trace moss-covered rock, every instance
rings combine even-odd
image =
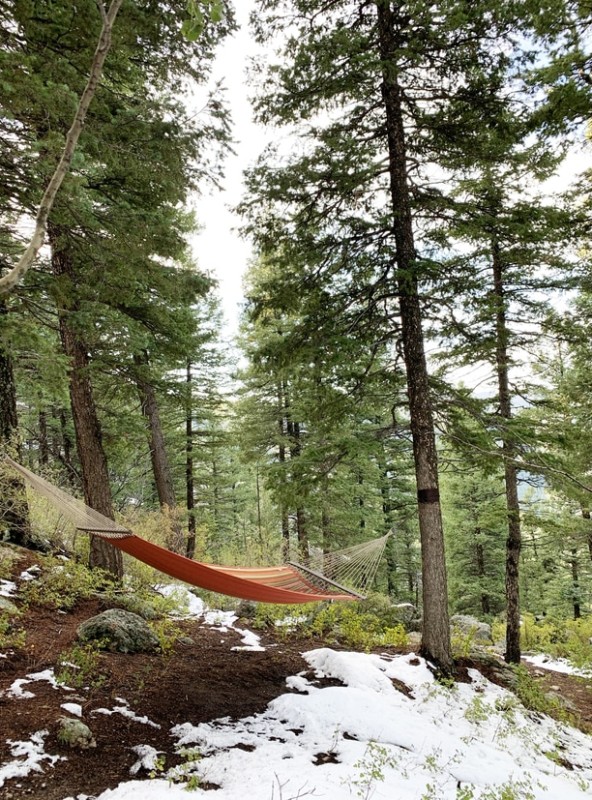
[[[137,614],[121,609],[110,609],[83,622],[78,629],[78,638],[82,641],[97,641],[101,648],[124,653],[145,652],[156,652],[159,648],[159,640],[145,620]]]

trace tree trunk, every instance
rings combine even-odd
[[[571,567],[572,581],[573,603],[573,615],[576,620],[581,618],[580,588],[579,575],[579,569],[577,548],[571,548]]]
[[[496,357],[500,415],[502,419],[502,451],[504,459],[504,470],[508,531],[506,551],[506,647],[505,660],[509,663],[520,663],[520,608],[519,575],[521,544],[521,528],[517,473],[515,462],[516,447],[508,429],[508,424],[512,418],[511,398],[509,380],[508,331],[506,315],[506,304],[504,286],[503,264],[498,243],[494,241],[492,245],[493,291],[495,303]]]
[[[438,482],[438,462],[422,327],[422,318],[418,287],[418,274],[410,201],[410,190],[407,172],[407,156],[402,107],[402,96],[396,69],[397,38],[395,32],[395,20],[390,0],[377,0],[379,46],[382,63],[382,94],[385,112],[389,153],[389,171],[393,229],[396,245],[396,261],[402,333],[417,488],[419,526],[422,551],[422,583],[423,613],[422,654],[436,663],[443,672],[449,673],[454,665],[451,654],[444,541]]]
[[[26,547],[31,543],[31,533],[28,507],[24,482],[18,475],[4,474],[0,485],[2,527],[8,541]],[[0,445],[2,452],[14,451],[17,446],[18,424],[16,394],[12,357],[0,346]],[[0,321],[3,321],[7,311],[6,302],[0,299]]]
[[[278,421],[279,431],[278,460],[281,465],[282,486],[285,486],[285,473],[286,451],[285,443],[286,429],[286,425],[284,399],[285,394],[283,384],[278,384]],[[283,491],[282,493],[281,510],[282,556],[285,562],[290,561],[290,539],[289,516],[288,509],[283,498]]]
[[[590,558],[592,561],[592,526],[588,526],[587,541]],[[582,518],[588,521],[592,519],[590,509],[583,507],[581,509]]]
[[[78,309],[76,302],[71,299],[58,305],[59,330],[63,349],[69,360],[69,388],[77,451],[81,468],[82,486],[86,504],[105,516],[114,519],[111,492],[106,458],[102,443],[102,433],[93,394],[89,371],[90,361],[86,347],[79,333],[70,323],[70,314]],[[52,253],[52,268],[55,276],[66,280],[68,290],[62,294],[62,299],[72,292],[77,280],[75,266],[64,242],[65,232],[51,223],[48,230]],[[123,575],[122,553],[100,537],[91,535],[89,566],[105,569],[120,579]]]
[[[176,509],[176,501],[173,478],[167,453],[155,389],[146,374],[149,363],[148,353],[144,351],[141,355],[134,355],[134,362],[137,368],[135,375],[135,380],[140,400],[141,410],[147,424],[150,455],[156,490],[160,506],[168,516],[170,529],[166,544],[169,549],[177,553],[182,553],[185,548],[184,537],[180,523],[175,517]]]
[[[188,360],[186,377],[187,385],[186,430],[186,501],[188,516],[188,535],[186,551],[187,558],[193,558],[195,554],[196,536],[195,497],[195,486],[193,466],[193,420],[192,397],[192,375],[191,362]]]
[[[43,410],[39,412],[38,418],[39,432],[39,463],[46,466],[49,462],[50,447],[49,447],[47,423],[47,412]]]

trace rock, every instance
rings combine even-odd
[[[18,607],[8,599],[4,597],[0,596],[0,614],[17,615],[20,613]]]
[[[422,639],[422,634],[416,631],[412,631],[407,634],[407,642],[409,646],[416,647],[420,647]]]
[[[115,604],[122,609],[138,615],[146,620],[155,620],[163,615],[149,602],[143,599],[134,594],[122,594],[112,601],[114,606]],[[102,600],[105,599],[99,595],[96,595]]]
[[[187,636],[181,636],[178,638],[178,642],[183,645],[190,646],[194,645],[196,643],[195,642],[191,637]]]
[[[451,629],[465,636],[470,636],[475,642],[485,642],[490,643],[492,640],[492,631],[490,625],[480,621],[475,617],[468,615],[462,615],[458,614],[451,617]]]
[[[416,607],[411,603],[399,603],[393,605],[393,614],[398,621],[407,627],[418,620],[418,613]]]
[[[251,620],[255,618],[257,610],[257,603],[252,601],[246,600],[242,600],[238,605],[236,614],[241,618]]]
[[[96,742],[92,733],[88,726],[80,720],[67,717],[61,717],[58,721],[58,728],[57,737],[59,742],[72,748],[83,749],[87,749],[96,747]]]
[[[131,612],[119,609],[110,609],[83,622],[78,629],[78,638],[82,641],[89,641],[94,640],[100,642],[102,648],[125,653],[142,652],[156,652],[159,648],[159,640],[143,618]]]

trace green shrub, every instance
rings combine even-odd
[[[97,688],[104,684],[107,676],[100,671],[101,648],[106,644],[99,640],[82,644],[74,644],[68,649],[60,654],[55,672],[55,676],[58,683],[72,688],[82,688],[86,686]]]
[[[97,569],[91,570],[87,567],[72,560],[65,561],[52,557],[44,556],[40,561],[42,572],[38,579],[29,582],[21,589],[21,595],[26,605],[38,605],[63,610],[71,610],[79,600],[91,597],[97,590],[107,590],[113,586],[113,579],[108,573]]]
[[[9,614],[0,614],[0,650],[10,649],[18,649],[24,646],[26,638],[26,632],[15,625],[14,615]]]
[[[361,603],[326,603],[289,606],[266,604],[258,604],[253,627],[260,628],[274,626],[274,630],[281,635],[293,634],[305,637],[326,639],[354,649],[367,651],[376,647],[392,646],[396,647],[405,645],[407,641],[405,629],[401,624],[392,622],[392,616],[387,613],[376,613],[368,609],[368,605]]]

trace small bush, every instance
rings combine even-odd
[[[396,647],[405,645],[407,641],[405,629],[401,624],[392,622],[389,614],[377,614],[367,610],[368,606],[361,603],[329,603],[325,604],[308,604],[296,606],[288,606],[265,604],[258,605],[253,626],[259,628],[274,626],[276,633],[282,631],[284,635],[295,634],[305,637],[327,639],[352,648],[367,651],[376,647],[392,646]]]
[[[18,649],[24,647],[26,636],[25,631],[18,628],[15,624],[13,615],[6,614],[0,614],[0,650],[13,649]]]
[[[83,644],[75,644],[70,648],[60,654],[55,672],[55,676],[58,683],[71,688],[82,688],[86,686],[97,688],[104,684],[106,680],[106,675],[100,671],[100,650],[106,643],[98,640]]]
[[[112,588],[113,584],[112,578],[108,573],[97,569],[91,570],[87,567],[74,561],[64,561],[51,557],[41,558],[42,573],[39,579],[28,582],[22,590],[22,597],[26,605],[44,606],[61,610],[71,610],[79,600],[90,597],[97,591]]]

